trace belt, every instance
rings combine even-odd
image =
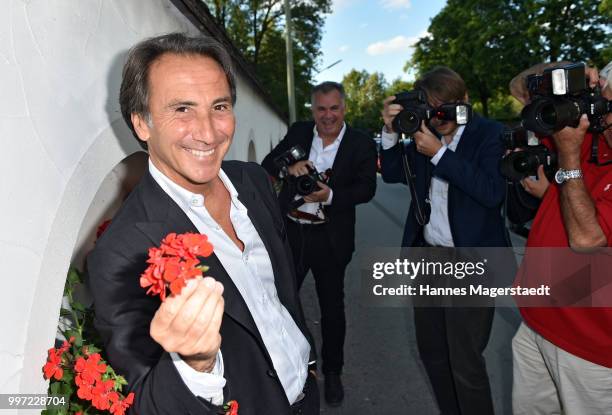
[[[455,249],[455,247],[451,247],[439,245],[432,245],[425,241],[423,247],[428,248],[440,248]]]
[[[308,225],[318,225],[326,223],[326,221],[315,215],[295,209],[287,213],[287,217],[295,222]]]

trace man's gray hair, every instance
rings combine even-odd
[[[326,94],[335,90],[338,91],[343,102],[344,102],[345,98],[345,92],[342,84],[336,82],[330,81],[326,81],[319,84],[314,87],[311,92],[311,104],[314,105],[314,96],[319,93]]]
[[[130,49],[123,71],[119,101],[123,118],[143,148],[147,148],[146,143],[139,140],[131,120],[131,114],[137,113],[150,122],[150,115],[148,103],[149,97],[149,74],[152,64],[164,54],[189,55],[198,55],[211,58],[219,64],[225,73],[230,89],[232,104],[236,102],[236,93],[235,78],[231,58],[221,43],[210,37],[189,37],[182,33],[171,33],[147,39],[137,44]]]

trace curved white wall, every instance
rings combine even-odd
[[[3,2],[0,23],[0,134],[2,153],[0,168],[0,192],[3,196],[0,219],[0,260],[5,288],[0,307],[2,319],[0,345],[0,393],[42,393],[47,389],[41,371],[48,349],[53,343],[65,277],[87,212],[103,180],[121,160],[140,149],[121,119],[117,101],[121,70],[126,51],[132,45],[145,37],[176,30],[196,33],[192,25],[166,0],[14,0]],[[258,96],[248,83],[239,76],[238,82],[237,127],[235,138],[227,158],[247,160],[249,140],[253,140],[259,161],[269,152],[271,140],[275,145],[286,130],[286,125]],[[111,199],[97,196],[101,204]]]

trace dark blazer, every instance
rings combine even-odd
[[[342,140],[332,167],[332,172],[328,185],[333,191],[332,203],[324,208],[325,213],[330,221],[325,226],[330,238],[335,255],[341,263],[348,264],[354,250],[355,220],[355,205],[367,202],[373,198],[376,188],[376,163],[377,155],[375,143],[371,138],[347,125],[345,134]],[[315,125],[313,121],[295,122],[289,129],[282,141],[264,158],[262,165],[272,177],[279,178],[279,170],[273,161],[276,157],[297,144],[309,155],[314,135],[313,130]],[[279,200],[288,200],[293,198],[288,186],[283,186]]]
[[[148,172],[132,192],[97,243],[88,260],[89,285],[93,295],[96,314],[96,327],[103,338],[108,358],[116,372],[127,377],[129,389],[135,392],[134,413],[146,415],[167,414],[213,414],[212,406],[195,397],[182,381],[169,355],[149,335],[150,322],[160,303],[159,298],[145,295],[145,290],[139,286],[140,274],[145,270],[148,248],[158,245],[168,233],[199,232],[180,208],[159,186]],[[225,401],[235,399],[240,403],[240,414],[290,414],[290,405],[253,319],[241,295],[214,253],[203,262],[211,267],[207,274],[224,284],[225,308],[221,328],[224,375],[227,381],[224,391]],[[222,164],[223,169],[234,185],[270,256],[279,298],[307,338],[311,339],[306,327],[297,292],[291,254],[278,204],[266,173],[261,167],[253,163],[227,161]]]
[[[507,246],[506,232],[501,210],[505,194],[505,181],[500,172],[499,165],[504,150],[501,138],[504,127],[499,123],[476,115],[466,126],[455,151],[446,151],[436,166],[430,162],[431,158],[417,152],[414,145],[407,146],[406,151],[416,174],[415,185],[417,196],[422,206],[425,206],[425,201],[429,196],[429,189],[432,175],[448,181],[448,210],[451,233],[456,247],[496,247]],[[381,172],[384,181],[389,183],[406,182],[399,144],[381,152]],[[423,227],[418,224],[414,212],[414,203],[411,202],[403,237],[402,246],[424,246]]]

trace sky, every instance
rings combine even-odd
[[[321,45],[321,69],[341,59],[340,63],[328,69],[323,70],[314,78],[317,83],[329,80],[339,82],[351,69],[382,72],[388,82],[400,77],[405,80],[413,80],[411,74],[403,71],[403,67],[412,55],[412,46],[418,39],[426,34],[431,20],[445,5],[446,0],[333,0],[333,11],[326,18]]]

